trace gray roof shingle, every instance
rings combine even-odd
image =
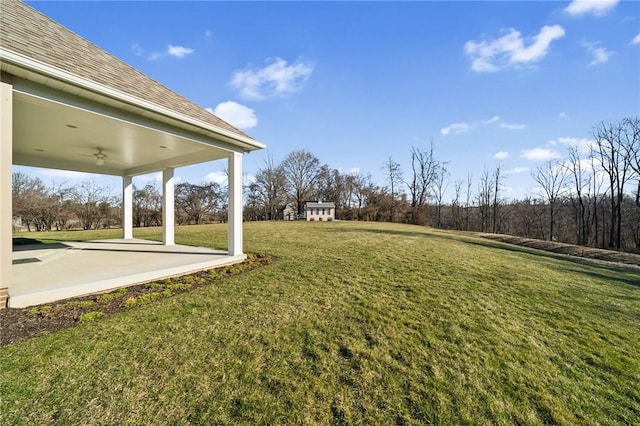
[[[132,67],[22,2],[17,0],[0,0],[0,48],[17,53],[64,71],[157,105],[231,132],[245,138],[254,139],[238,129]]]

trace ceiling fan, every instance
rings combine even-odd
[[[107,157],[107,155],[103,153],[103,148],[97,147],[97,152],[92,155],[96,158],[96,165],[99,166],[103,166]]]
[[[123,167],[127,165],[115,159],[118,157],[117,153],[113,149],[108,151],[112,154],[108,155],[105,152],[105,148],[101,147],[96,147],[95,152],[91,153],[80,153],[77,155],[90,158],[95,161],[95,165],[99,167],[106,166],[113,166],[115,165]]]

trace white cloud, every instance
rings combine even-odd
[[[259,69],[249,69],[242,71],[236,71],[232,74],[231,85],[240,90],[240,95],[247,99],[262,100],[270,97],[287,95],[300,90],[313,71],[313,65],[299,61],[296,63],[289,65],[286,60],[278,57],[274,59],[268,59],[269,64],[263,68]]]
[[[566,112],[561,112],[558,114],[558,118],[561,119],[566,119],[567,117],[567,116]]]
[[[559,158],[562,156],[557,152],[547,148],[535,148],[530,150],[522,150],[520,156],[520,157],[531,161],[545,161]]]
[[[606,48],[598,46],[598,43],[590,42],[581,42],[582,46],[594,57],[588,66],[592,66],[608,62],[610,56],[614,54],[615,52],[606,49]]]
[[[134,43],[132,46],[132,49],[136,55],[137,56],[142,56],[146,53],[145,52],[138,43]]]
[[[498,115],[496,115],[491,118],[491,119],[483,121],[484,124],[489,124],[497,122],[501,119],[500,118]]]
[[[191,54],[195,51],[192,49],[177,45],[177,46],[172,45],[168,45],[167,50],[167,54],[174,57],[178,58],[182,58],[186,56],[187,55]]]
[[[500,124],[500,127],[503,128],[511,130],[521,130],[526,128],[526,125],[524,124],[520,124],[508,123],[504,122]]]
[[[254,127],[258,124],[258,120],[253,109],[238,103],[232,101],[229,101],[218,104],[214,110],[207,108],[207,110],[236,127],[240,129],[249,129]]]
[[[447,127],[441,129],[440,133],[445,136],[450,134],[452,133],[456,134],[460,134],[465,132],[469,130],[470,127],[468,123],[454,123]]]
[[[586,138],[564,137],[560,137],[557,139],[557,143],[564,145],[568,147],[576,147],[578,150],[578,152],[585,154],[590,152],[595,146],[595,141]],[[554,140],[548,142],[551,145],[555,145],[556,141]]]
[[[509,153],[505,151],[501,151],[494,154],[493,158],[495,159],[499,159],[500,160],[509,158]]]
[[[218,184],[222,186],[226,185],[228,181],[228,177],[226,172],[222,171],[217,171],[209,173],[204,177],[204,182],[214,183]]]
[[[472,40],[465,42],[465,51],[472,59],[472,70],[479,72],[494,72],[508,67],[537,62],[546,56],[552,42],[563,37],[566,33],[561,25],[543,26],[538,34],[527,39],[528,43],[526,47],[520,32],[512,28],[502,30],[506,34],[496,40],[483,40],[478,42]]]
[[[568,14],[575,16],[581,16],[587,14],[591,14],[595,16],[601,16],[605,14],[615,7],[619,2],[619,0],[573,0],[567,7],[565,10]]]
[[[504,171],[505,175],[519,174],[526,173],[530,171],[530,168],[528,167],[517,167],[507,170]]]
[[[169,56],[174,57],[180,59],[190,54],[195,53],[193,49],[178,45],[176,46],[170,44],[164,52],[148,52],[144,49],[137,43],[132,44],[132,49],[137,56],[146,56],[147,59],[153,61]]]
[[[640,33],[637,35],[636,35],[632,41],[632,44],[640,44]]]

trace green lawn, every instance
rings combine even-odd
[[[1,348],[1,424],[422,424],[426,423],[575,424],[640,424],[640,276],[635,272],[603,268],[579,259],[571,259],[460,234],[404,225],[338,222],[288,223],[245,223],[245,250],[268,253],[279,258],[273,264],[204,288],[52,335]],[[225,248],[226,226],[177,227],[176,242]],[[52,238],[117,237],[117,231],[90,233],[47,234]],[[160,229],[136,230],[136,237],[160,239]]]

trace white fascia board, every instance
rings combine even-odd
[[[0,60],[8,62],[30,71],[46,75],[50,77],[122,102],[136,106],[215,133],[238,142],[250,151],[267,148],[264,144],[252,139],[177,112],[93,81],[59,69],[21,54],[0,47]]]

